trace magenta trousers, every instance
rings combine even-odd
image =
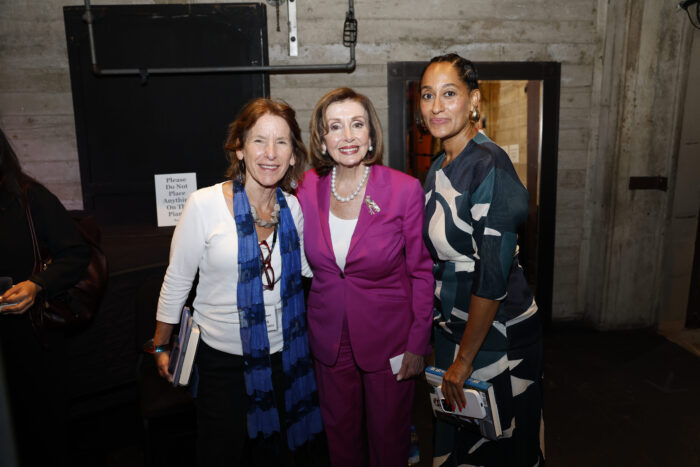
[[[385,369],[375,372],[365,372],[358,367],[354,359],[346,322],[344,324],[338,358],[334,366],[327,366],[316,360],[315,367],[321,411],[328,442],[332,467],[406,467],[410,440],[410,424],[415,384],[413,379],[397,382],[387,360]]]

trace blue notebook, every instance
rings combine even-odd
[[[170,357],[169,371],[173,377],[173,386],[185,386],[189,384],[199,339],[200,331],[198,326],[194,321],[190,307],[183,307],[180,323],[180,330],[171,352]]]

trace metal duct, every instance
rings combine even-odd
[[[102,69],[98,64],[93,29],[93,18],[91,10],[90,0],[85,0],[85,13],[83,17],[88,26],[91,61],[94,74],[99,76],[108,75],[139,75],[145,80],[151,74],[187,74],[210,73],[247,73],[254,72],[277,73],[340,72],[352,72],[356,67],[355,52],[355,47],[357,40],[357,22],[354,16],[354,0],[348,0],[349,8],[347,12],[343,30],[343,45],[349,48],[349,62],[341,64],[278,65],[237,66],[231,67],[196,67],[174,68],[144,68],[122,69]]]

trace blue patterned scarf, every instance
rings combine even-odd
[[[239,276],[237,290],[237,299],[240,316],[240,330],[245,368],[244,373],[249,405],[247,416],[248,435],[254,439],[261,432],[265,438],[281,430],[272,384],[269,348],[262,289],[260,252],[249,202],[243,187],[238,181],[233,181],[234,215],[238,237],[238,256]],[[282,357],[285,385],[286,432],[288,446],[292,451],[323,430],[313,370],[309,353],[301,273],[300,241],[293,218],[281,189],[277,187],[276,196],[280,206],[279,243],[282,259],[281,291],[282,303],[283,346]]]

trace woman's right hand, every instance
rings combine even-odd
[[[168,371],[170,359],[170,351],[162,351],[154,354],[159,375],[167,380],[172,383],[173,379],[172,375]]]
[[[2,314],[21,314],[26,312],[34,303],[37,295],[42,289],[42,287],[32,281],[26,280],[15,285],[5,292],[0,298],[0,304],[4,305],[2,309]]]

